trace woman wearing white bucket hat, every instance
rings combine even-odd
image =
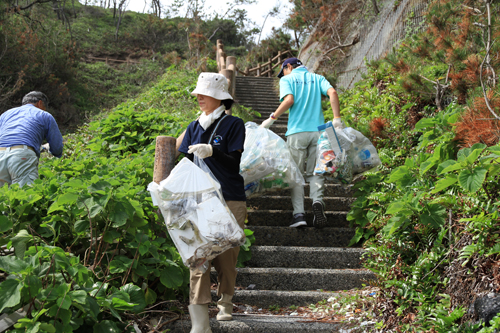
[[[245,129],[243,121],[239,118],[228,115],[223,111],[230,109],[234,100],[228,92],[228,81],[223,75],[215,73],[201,73],[195,89],[191,94],[197,96],[198,103],[202,112],[199,119],[190,123],[186,130],[182,143],[178,150],[192,160],[194,158],[193,154],[203,159],[220,183],[225,201],[241,227],[244,228],[244,223],[246,216],[246,199],[243,179],[239,172],[239,166],[245,138]],[[226,251],[211,261],[218,274],[218,287],[217,294],[221,297],[218,302],[219,313],[216,320],[232,320],[232,300],[236,279],[236,264],[239,251],[239,246]],[[208,313],[208,304],[212,302],[210,290],[210,266],[204,274],[198,271],[191,271],[190,282],[190,303],[189,308],[192,324],[191,333],[206,333],[211,332]]]

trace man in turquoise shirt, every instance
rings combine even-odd
[[[278,76],[280,80],[280,105],[270,117],[262,123],[262,127],[269,128],[279,116],[289,109],[288,128],[286,134],[288,147],[293,158],[300,170],[305,175],[305,179],[310,185],[310,196],[313,201],[312,207],[314,215],[313,226],[317,228],[322,228],[326,226],[327,220],[324,211],[323,193],[324,189],[324,178],[313,174],[316,161],[317,142],[319,137],[318,126],[324,124],[324,118],[321,105],[321,95],[329,96],[334,116],[333,125],[337,128],[343,127],[340,117],[340,110],[337,92],[323,76],[308,72],[307,68],[296,58],[290,58],[285,60]],[[304,188],[300,186],[292,189],[293,218],[290,227],[298,227],[307,225],[305,220],[304,199]]]

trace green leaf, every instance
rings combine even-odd
[[[29,288],[30,294],[31,295],[37,295],[40,291],[42,288],[42,284],[41,280],[37,277],[32,275],[29,275],[25,278],[24,283],[24,288]]]
[[[405,203],[403,202],[397,201],[391,204],[390,204],[386,212],[386,214],[394,215],[401,211],[401,210],[405,208]]]
[[[114,274],[119,273],[126,272],[124,271],[128,270],[131,265],[133,260],[124,256],[118,256],[117,258],[110,262],[110,273]]]
[[[476,149],[471,152],[469,156],[468,155],[466,161],[470,164],[472,164],[478,160],[479,155],[483,152],[484,148],[479,148],[481,149]]]
[[[129,294],[130,298],[130,302],[136,304],[133,308],[132,310],[134,313],[138,313],[142,311],[146,306],[146,303],[144,291],[139,287],[131,283],[128,284],[120,288],[120,290]]]
[[[14,279],[8,279],[1,283],[0,284],[0,313],[6,308],[11,307],[18,305],[21,299],[21,290],[22,286],[18,280]]]
[[[431,191],[431,193],[436,193],[441,191],[456,183],[458,181],[458,177],[457,176],[453,174],[449,174],[444,178],[441,179],[437,182],[436,182],[434,190]]]
[[[128,302],[127,301],[117,297],[113,297],[115,298],[112,298],[112,307],[117,310],[120,311],[124,311],[131,310],[134,308],[135,304]]]
[[[123,330],[119,329],[115,322],[109,320],[105,320],[97,323],[93,326],[93,333],[121,333],[122,331]]]
[[[473,193],[477,192],[481,188],[486,176],[487,170],[484,168],[479,167],[472,170],[466,169],[461,172],[458,179],[461,187]]]
[[[448,160],[439,164],[437,168],[436,172],[438,175],[442,173],[442,171],[446,169],[448,167],[452,165],[454,165],[458,163],[454,160]]]
[[[114,222],[113,227],[118,227],[122,226],[126,224],[128,219],[133,217],[135,210],[131,204],[127,201],[118,201],[113,205],[109,215],[109,219]]]
[[[20,272],[28,267],[28,264],[24,261],[17,258],[13,256],[0,256],[0,270],[2,270],[9,273],[20,273]]]
[[[100,181],[97,182],[93,184],[88,187],[89,192],[94,193],[101,194],[105,194],[107,190],[111,188],[112,186],[108,182],[100,180]]]
[[[75,222],[74,226],[75,230],[77,233],[81,233],[85,232],[90,229],[90,225],[89,221],[85,220],[79,220]]]
[[[8,231],[12,228],[13,224],[11,220],[5,216],[1,215],[0,216],[0,232],[3,232],[1,233]]]
[[[22,259],[24,258],[24,254],[26,250],[26,245],[32,238],[31,234],[30,236],[27,231],[23,229],[19,231],[17,235],[11,239],[12,245],[13,245],[15,249],[15,253],[18,258]]]
[[[165,268],[161,271],[160,278],[161,283],[168,288],[175,288],[181,286],[183,282],[182,273],[182,272],[181,268],[174,266],[170,265]]]
[[[420,220],[423,224],[432,226],[435,228],[439,228],[444,225],[446,221],[445,217],[446,213],[446,209],[442,205],[436,204],[430,204],[425,209],[423,214],[420,215]]]
[[[156,302],[157,296],[156,292],[152,289],[147,287],[145,295],[145,300],[148,305],[154,304]]]
[[[433,118],[423,118],[415,124],[415,130],[420,130],[425,129],[430,127],[434,127],[436,125],[437,119]]]
[[[55,328],[52,324],[48,323],[46,323],[42,322],[41,324],[40,322],[40,329],[48,333],[56,333],[56,329]]]
[[[76,193],[67,192],[60,196],[57,201],[59,205],[65,205],[67,204],[72,205],[76,204],[76,203],[78,199],[78,194]]]
[[[455,162],[457,163],[451,164],[451,163],[447,166],[442,169],[439,173],[440,174],[448,173],[449,172],[459,170],[464,168],[466,166],[461,163]],[[442,163],[445,163],[449,161],[446,161]],[[448,160],[451,161],[453,160]]]
[[[108,243],[113,243],[114,241],[119,239],[121,234],[118,232],[113,230],[109,230],[104,234],[103,239],[104,241]]]
[[[82,304],[85,304],[87,299],[87,293],[83,290],[78,290],[74,291],[70,291],[69,295],[72,301]]]
[[[70,298],[69,295],[65,295],[65,296],[58,298],[56,301],[57,306],[63,309],[69,310],[69,307],[70,309],[72,303]]]

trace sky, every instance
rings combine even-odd
[[[282,26],[291,11],[292,6],[288,0],[257,0],[256,4],[236,7],[239,8],[246,9],[250,20],[255,22],[256,27],[261,28],[266,16],[274,6],[279,5],[281,9],[276,17],[268,17],[263,28],[261,39],[263,39],[270,34],[272,27],[278,28]],[[207,13],[218,13],[221,17],[227,9],[225,5],[227,1],[223,0],[205,0],[205,5]],[[127,9],[142,13],[146,7],[145,12],[148,12],[150,4],[150,0],[129,0]],[[168,6],[169,1],[162,1],[163,6]],[[145,1],[147,1],[147,5],[145,7]]]

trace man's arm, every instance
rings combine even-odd
[[[341,117],[340,113],[340,109],[338,95],[336,91],[333,87],[332,87],[327,90],[327,95],[329,96],[331,107],[333,111],[334,118],[339,118]]]
[[[50,151],[52,155],[59,158],[62,156],[63,148],[63,139],[57,124],[54,118],[51,115],[48,119],[48,124],[46,140],[48,141],[50,147]]]
[[[279,106],[274,113],[274,117],[277,118],[278,118],[291,107],[293,106],[294,102],[294,98],[292,94],[286,95],[283,101]]]
[[[280,116],[294,104],[294,98],[292,94],[289,94],[285,96],[283,101],[276,110],[273,114],[274,118],[274,119],[270,117],[261,124],[261,127],[268,128],[273,124],[276,119]]]

